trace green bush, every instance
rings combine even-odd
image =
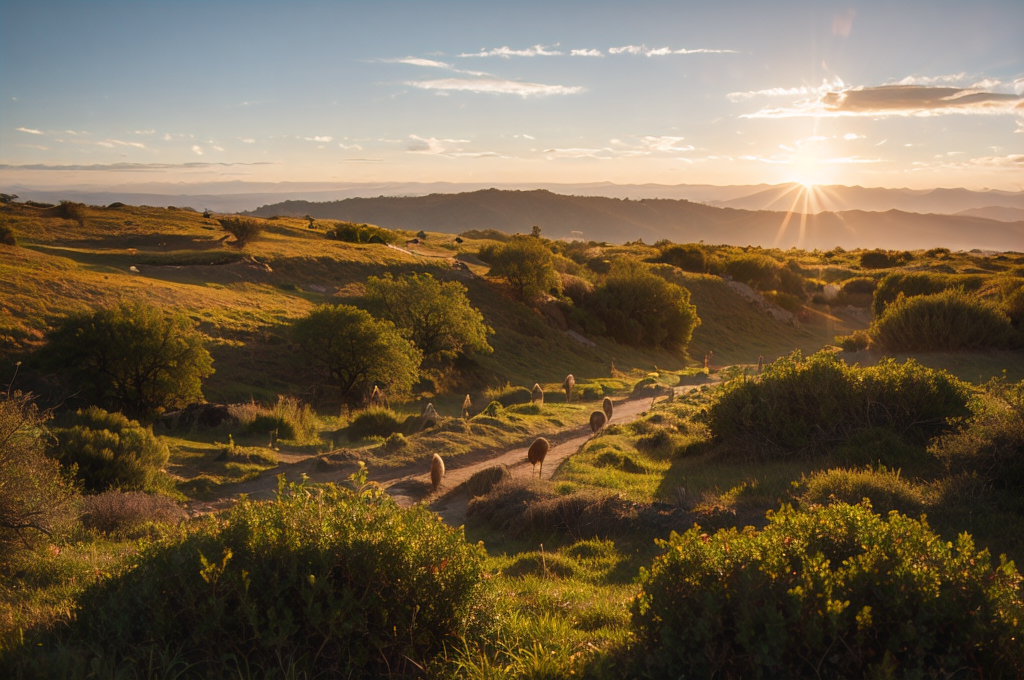
[[[800,314],[803,310],[803,302],[801,297],[784,292],[775,290],[777,291],[769,291],[763,294],[764,299],[793,314]]]
[[[899,252],[897,251],[873,250],[862,253],[859,258],[860,266],[866,269],[885,269],[905,264],[913,259],[912,254],[906,251]]]
[[[465,631],[483,575],[483,548],[466,543],[462,530],[447,527],[425,508],[402,509],[383,492],[368,486],[361,493],[326,485],[319,488],[283,484],[275,502],[240,501],[222,521],[208,521],[171,539],[146,545],[124,572],[93,587],[81,599],[77,620],[66,640],[104,655],[134,660],[143,671],[150,653],[170,648],[191,665],[190,677],[236,676],[242,670],[293,668],[295,676],[360,678],[413,675]]]
[[[484,396],[488,402],[498,402],[502,407],[507,407],[519,404],[527,404],[531,402],[532,396],[531,390],[525,387],[519,386],[512,386],[509,382],[504,387],[486,390]]]
[[[921,443],[947,429],[949,419],[969,416],[969,388],[947,372],[927,368],[911,360],[901,364],[887,358],[874,367],[849,366],[829,352],[820,352],[805,359],[797,351],[768,365],[758,380],[730,382],[708,412],[709,427],[715,440],[737,445],[750,451],[782,455],[826,449],[844,441],[858,432],[877,427],[889,429],[909,441]]]
[[[77,222],[80,227],[84,225],[86,214],[86,207],[84,204],[67,200],[61,200],[58,205],[48,209],[44,214],[61,218]]]
[[[1024,284],[1004,296],[1003,307],[1006,314],[1014,327],[1020,329],[1024,328]]]
[[[776,289],[779,284],[779,274],[780,264],[775,260],[767,256],[754,254],[745,254],[728,259],[724,265],[725,273],[737,281],[746,284],[759,291],[766,291]]]
[[[248,433],[264,435],[276,430],[276,438],[295,441],[303,444],[314,443],[318,440],[320,423],[315,413],[308,404],[303,404],[296,398],[279,395],[275,405],[268,407],[259,405],[253,402],[239,406],[231,406],[231,415],[238,419]]]
[[[685,351],[694,330],[700,323],[695,306],[691,304],[689,291],[654,274],[644,265],[628,260],[618,260],[613,266],[607,277],[588,299],[586,305],[587,312],[602,322],[606,329],[606,334],[620,343],[640,347],[659,347],[678,352]]]
[[[213,374],[212,359],[192,321],[182,314],[167,315],[159,307],[138,301],[88,313],[74,314],[64,319],[48,336],[48,343],[40,352],[41,362],[57,374],[70,392],[78,395],[90,404],[112,407],[134,416],[145,416],[166,407],[180,407],[202,400],[201,380]]]
[[[582,306],[594,291],[594,285],[586,279],[572,274],[561,274],[562,290],[564,296],[572,300],[577,307]]]
[[[249,243],[256,240],[262,232],[265,223],[254,218],[236,217],[229,218],[220,218],[218,221],[224,230],[236,238],[233,245],[239,248],[243,248]]]
[[[352,420],[347,429],[347,436],[352,441],[363,439],[373,436],[385,438],[401,431],[402,423],[398,415],[389,409],[380,407],[371,407],[358,413]]]
[[[764,531],[730,529],[709,536],[698,527],[660,543],[666,552],[640,573],[642,591],[634,607],[633,620],[640,650],[646,653],[647,673],[659,677],[793,678],[944,677],[1020,677],[1024,670],[1024,652],[1020,643],[1024,618],[1020,576],[1011,562],[993,565],[987,551],[977,552],[969,535],[962,534],[954,546],[933,533],[927,524],[893,513],[885,520],[865,506],[836,505],[801,511],[786,509],[771,515]]]
[[[684,271],[698,273],[706,273],[708,269],[708,255],[701,246],[694,244],[677,245],[673,244],[662,249],[657,261],[670,264]]]
[[[328,229],[326,235],[328,239],[354,243],[392,244],[398,241],[398,235],[393,231],[373,225],[348,222],[341,222]]]
[[[870,335],[865,330],[858,330],[847,336],[837,336],[835,339],[836,344],[841,347],[844,351],[851,352],[856,352],[868,349],[870,345]]]
[[[870,295],[874,293],[878,285],[874,279],[867,277],[855,277],[844,282],[841,288],[841,292],[851,295]]]
[[[875,469],[870,467],[845,469],[837,468],[817,472],[802,481],[801,501],[805,504],[827,505],[837,503],[857,504],[867,497],[875,510],[886,516],[891,510],[913,516],[919,515],[924,508],[925,498],[921,490],[902,477],[900,471],[888,469],[883,465]]]
[[[12,228],[7,223],[0,223],[0,245],[15,246],[17,245],[17,238]]]
[[[958,288],[931,295],[897,298],[872,324],[870,331],[872,343],[892,352],[939,351],[949,352],[1007,348],[1013,336],[1013,329],[1009,319],[997,304],[967,293]]]
[[[932,272],[894,272],[882,277],[874,291],[872,310],[876,317],[881,316],[887,306],[893,302],[902,294],[907,297],[936,294],[952,288],[962,288],[967,291],[978,291],[985,282],[985,278],[977,275],[951,275]]]
[[[516,235],[503,245],[493,248],[487,256],[491,266],[488,276],[501,278],[505,280],[519,299],[527,302],[536,300],[553,290],[560,291],[561,279],[554,266],[554,259],[551,251],[542,239],[531,236]]]
[[[110,489],[119,489],[124,491],[152,489],[169,458],[168,446],[147,427],[118,413],[109,413],[97,407],[90,407],[76,413],[69,427],[57,429],[55,433],[57,439],[53,454],[64,467],[77,466],[76,474],[88,491],[100,492]]]

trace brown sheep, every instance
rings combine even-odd
[[[609,397],[605,397],[602,403],[602,409],[606,416],[608,421],[610,421],[612,417],[613,413],[613,403]]]
[[[529,462],[535,467],[540,466],[539,476],[542,475],[543,462],[550,448],[550,444],[545,438],[541,437],[534,441],[529,448],[527,456]]]
[[[567,403],[571,403],[572,392],[576,382],[574,376],[571,374],[569,374],[563,383],[563,387],[565,391],[566,395],[566,399]]]
[[[544,403],[544,394],[543,390],[537,382],[532,388],[531,395],[531,404],[536,402],[542,404]]]
[[[434,453],[431,461],[430,474],[433,490],[436,491],[440,484],[445,473],[445,468],[444,463],[440,455]]]
[[[604,427],[607,422],[607,417],[604,411],[593,411],[590,417],[590,425],[593,433],[595,433]]]
[[[465,419],[469,419],[470,415],[470,411],[472,404],[469,393],[467,394],[463,403],[462,410],[462,417]]]

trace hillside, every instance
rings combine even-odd
[[[287,201],[259,208],[249,213],[260,217],[310,215],[315,218],[371,223],[389,228],[457,233],[472,229],[496,229],[507,232],[527,232],[536,224],[551,238],[567,238],[580,231],[584,239],[617,243],[641,239],[650,244],[663,238],[677,242],[702,242],[787,248],[828,249],[838,246],[848,249],[874,247],[908,249],[942,246],[954,249],[1012,250],[1024,242],[1024,222],[1007,223],[975,217],[908,213],[893,210],[883,213],[852,211],[804,216],[775,212],[719,208],[683,200],[657,199],[637,200],[558,195],[545,190],[507,191],[492,189],[473,192],[412,197],[353,198],[331,202]]]
[[[1024,192],[992,191],[976,191],[960,188],[940,188],[924,190],[915,190],[903,188],[871,188],[858,186],[818,185],[811,190],[811,208],[809,212],[860,210],[873,212],[895,210],[920,213],[949,214],[958,214],[968,210],[993,206],[1007,208],[1024,208]],[[749,210],[788,210],[798,197],[802,206],[804,187],[798,184],[780,184],[739,197],[711,202],[715,205]]]

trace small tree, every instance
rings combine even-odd
[[[375,382],[383,385],[391,396],[409,392],[418,375],[422,354],[390,321],[374,319],[368,312],[349,305],[333,306],[325,303],[294,323],[293,333],[305,356],[325,372],[326,382],[338,388],[344,400],[350,405],[357,404]]]
[[[0,547],[18,539],[27,540],[36,532],[49,535],[74,515],[72,506],[78,494],[65,478],[58,463],[45,454],[44,419],[28,396],[17,392],[12,395],[0,393]],[[6,550],[0,549],[0,554],[6,554]]]
[[[259,237],[263,229],[263,222],[251,218],[234,217],[230,218],[222,218],[218,220],[222,227],[236,239],[234,245],[239,248],[242,248]]]
[[[436,364],[453,359],[459,352],[474,351],[489,354],[492,350],[487,341],[487,335],[494,332],[484,322],[482,314],[470,304],[465,286],[458,282],[441,282],[429,274],[413,273],[396,279],[387,273],[383,278],[369,277],[366,284],[366,295],[370,310],[379,317],[392,322],[399,328],[406,330],[426,361]]]
[[[554,267],[552,254],[542,239],[529,236],[516,235],[505,244],[495,248],[490,255],[491,267],[489,276],[503,278],[511,286],[518,298],[524,301],[533,301],[553,289],[560,290],[561,281]]]
[[[65,383],[90,403],[113,407],[135,417],[144,416],[165,407],[182,406],[202,399],[201,381],[213,373],[211,354],[203,347],[202,337],[188,318],[180,314],[168,315],[155,306],[138,301],[99,311],[68,316],[50,335],[48,343],[42,350],[42,363],[59,372]]]
[[[586,300],[586,309],[604,323],[608,335],[621,343],[641,347],[660,347],[674,351],[683,352],[690,341],[693,331],[700,323],[695,306],[690,303],[690,291],[665,280],[649,271],[643,264],[627,260],[616,261],[606,280]]]

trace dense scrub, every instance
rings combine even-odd
[[[326,235],[328,239],[354,243],[363,243],[390,244],[398,241],[398,234],[391,230],[368,224],[359,224],[348,222],[340,222],[327,229]]]
[[[907,297],[936,294],[954,288],[960,288],[969,292],[977,291],[985,284],[985,277],[977,275],[953,275],[936,272],[910,272],[902,271],[888,274],[879,281],[873,291],[872,312],[879,317],[890,304],[894,302],[901,294]]]
[[[633,621],[650,670],[659,677],[818,677],[823,678],[904,677],[947,677],[965,673],[973,677],[1018,677],[1024,670],[1024,649],[1020,646],[1024,608],[1020,592],[1021,578],[1011,562],[993,565],[987,551],[978,552],[966,533],[953,545],[940,540],[926,524],[893,513],[885,520],[866,506],[836,505],[803,511],[784,509],[771,517],[765,530],[724,530],[710,536],[697,527],[662,543],[666,553],[641,573],[642,593],[635,606]]]
[[[240,501],[222,522],[211,521],[145,547],[124,572],[101,583],[82,596],[77,621],[63,642],[80,651],[83,667],[93,655],[135,660],[136,672],[144,670],[147,658],[154,650],[175,649],[179,663],[192,674],[226,676],[249,669],[290,669],[289,673],[352,678],[413,675],[466,628],[482,576],[482,549],[465,543],[461,529],[449,529],[423,508],[401,510],[387,495],[371,486],[355,491],[329,486],[315,489],[292,485],[280,489],[276,502]]]
[[[370,407],[357,413],[353,418],[347,429],[348,438],[353,441],[367,438],[373,436],[385,438],[401,430],[402,423],[397,414],[387,408],[379,407]]]
[[[949,419],[969,416],[967,386],[947,373],[926,368],[911,360],[901,364],[889,359],[869,368],[851,367],[830,353],[820,352],[805,359],[797,352],[768,366],[758,381],[732,381],[707,413],[710,430],[716,440],[736,445],[750,452],[787,455],[803,451],[816,451],[833,446],[860,432],[875,428],[884,428],[907,440],[921,443],[945,430]]]
[[[887,307],[871,326],[872,343],[890,352],[971,351],[1008,348],[1013,338],[1013,329],[1009,319],[998,304],[957,289],[950,289],[936,294],[905,297],[901,295]]]
[[[56,444],[52,453],[66,467],[73,470],[86,489],[97,492],[109,489],[132,490],[152,489],[169,458],[168,446],[154,434],[151,427],[145,426],[119,413],[109,413],[97,407],[89,407],[76,413],[67,427],[56,430]]]
[[[261,235],[264,225],[263,221],[251,218],[239,217],[233,217],[229,218],[222,218],[218,220],[222,228],[235,238],[234,247],[243,248],[248,244],[257,239]]]

